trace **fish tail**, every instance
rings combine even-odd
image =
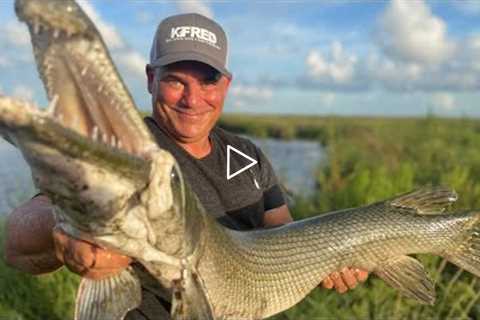
[[[443,255],[448,261],[479,277],[480,277],[480,212],[471,212],[472,218],[464,233],[459,243],[456,247],[447,250]]]
[[[127,312],[139,306],[141,301],[141,288],[140,283],[132,267],[129,267],[117,275],[101,280],[94,280],[83,278],[80,284],[77,294],[75,313],[74,320],[116,320],[123,319]]]

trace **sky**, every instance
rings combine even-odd
[[[428,114],[458,117],[480,117],[480,0],[454,0],[328,1],[209,1],[83,0],[78,2],[96,24],[103,36],[122,76],[140,109],[151,110],[144,71],[153,35],[159,22],[170,15],[189,12],[197,12],[212,18],[223,26],[229,40],[228,68],[234,75],[225,106],[225,112],[273,114],[392,116],[424,116]],[[13,0],[0,0],[0,93],[32,100],[41,105],[48,104],[35,67],[27,28],[16,19],[13,8]]]

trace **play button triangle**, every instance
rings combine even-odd
[[[230,145],[227,145],[227,180],[229,180],[239,174],[250,168],[258,163],[258,161],[249,156],[235,148]],[[230,160],[232,151],[245,158],[249,160],[251,162],[239,170],[238,170],[233,173],[231,173],[231,162]]]

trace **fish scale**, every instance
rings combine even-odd
[[[222,313],[229,314],[239,310],[255,310],[262,309],[261,300],[257,298],[272,296],[265,311],[266,315],[274,314],[300,300],[318,284],[325,276],[346,266],[354,266],[374,272],[379,261],[385,261],[394,256],[415,253],[428,253],[442,255],[456,244],[456,238],[450,235],[461,234],[465,225],[473,217],[470,213],[464,214],[433,216],[416,216],[403,212],[397,212],[384,205],[379,205],[315,218],[301,223],[308,226],[309,231],[294,225],[289,225],[270,231],[242,233],[228,231],[233,242],[218,236],[219,230],[212,231],[213,244],[204,259],[200,261],[199,272],[204,278],[208,294],[212,301],[224,300]],[[209,286],[216,281],[208,277],[218,277],[221,272],[225,278],[237,277],[229,288],[229,282],[223,282],[217,286]],[[232,296],[257,297],[234,302],[235,305],[227,303]],[[215,272],[207,271],[215,268]]]

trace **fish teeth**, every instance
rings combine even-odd
[[[53,33],[53,37],[56,38],[58,38],[60,34],[60,30],[58,29],[54,29]]]
[[[40,32],[40,23],[38,21],[34,21],[33,25],[34,33],[37,34]]]
[[[50,102],[46,110],[46,113],[51,116],[53,116],[55,112],[55,109],[59,99],[59,95],[58,94],[54,94],[51,101]]]
[[[108,135],[105,133],[103,133],[102,136],[102,141],[107,144],[109,139],[108,140]]]
[[[60,123],[64,123],[64,115],[60,113],[60,115],[59,113],[56,117]]]
[[[99,136],[99,128],[96,126],[94,126],[92,131],[92,135],[91,136],[94,141],[97,141]]]
[[[75,128],[79,128],[80,126],[80,119],[78,115],[79,114],[75,114],[73,122],[73,127]]]
[[[30,101],[26,101],[25,106],[29,111],[34,112],[38,111],[38,109],[36,105]],[[0,97],[4,97],[1,95],[0,93]]]
[[[85,67],[81,70],[81,76],[85,76],[86,72],[87,74],[88,68],[87,66]]]

